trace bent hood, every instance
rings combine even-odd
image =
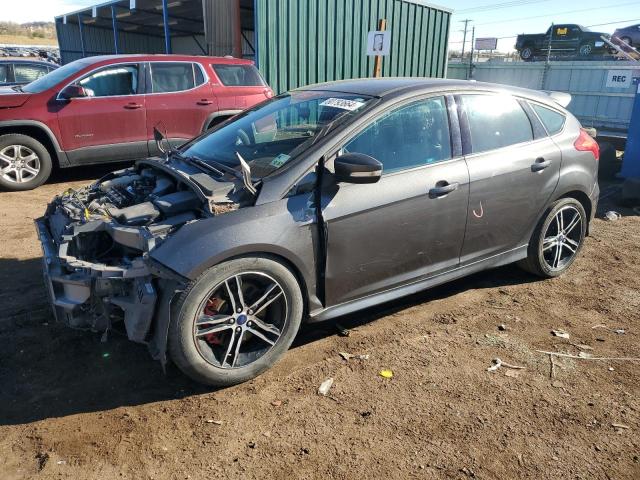
[[[0,87],[0,108],[13,108],[22,106],[33,95],[29,93],[24,93],[18,92],[14,90],[9,87]]]

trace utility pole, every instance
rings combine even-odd
[[[465,47],[466,43],[467,27],[469,22],[473,20],[470,19],[466,19],[464,20],[460,21],[464,23],[464,30],[462,47],[461,56],[461,61],[465,61],[464,60]]]

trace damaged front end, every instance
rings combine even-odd
[[[170,301],[183,288],[187,280],[151,259],[148,254],[184,225],[240,208],[253,202],[254,197],[235,181],[222,174],[216,178],[180,160],[149,160],[141,161],[131,168],[112,173],[95,183],[79,190],[69,190],[58,196],[48,205],[45,215],[35,221],[43,252],[45,282],[56,319],[71,327],[101,332],[122,329],[131,341],[150,344],[153,356],[164,361],[165,346],[153,338],[155,323],[160,323],[165,330],[168,326]]]

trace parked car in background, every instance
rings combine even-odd
[[[517,36],[515,47],[524,61],[534,60],[538,56],[546,56],[548,51],[553,55],[577,55],[583,57],[594,55],[602,55],[611,53],[612,49],[601,37],[610,38],[609,34],[591,31],[587,28],[576,24],[559,24],[551,26],[545,34],[522,34]]]
[[[612,36],[612,41],[618,45],[622,46],[627,45],[633,47],[637,49],[640,47],[640,24],[633,25],[617,29],[615,31]]]
[[[578,256],[598,203],[598,146],[571,113],[542,92],[465,81],[410,78],[350,80],[309,86],[278,96],[246,111],[161,158],[138,161],[134,167],[108,175],[91,186],[57,196],[36,223],[43,250],[45,275],[56,317],[73,327],[96,331],[121,330],[132,340],[148,344],[153,356],[165,363],[167,350],[178,367],[197,381],[213,385],[228,385],[248,380],[270,367],[290,346],[303,320],[320,321],[363,309],[488,268],[515,262],[543,278],[563,274]]]
[[[15,60],[0,60],[0,86],[6,86],[25,85],[37,79],[58,68],[58,65],[47,62],[13,59]]]
[[[272,96],[273,92],[265,83],[257,69],[247,60],[228,58],[170,55],[120,55],[91,57],[72,62],[27,85],[0,92],[0,187],[11,190],[29,190],[41,185],[49,177],[53,164],[64,167],[107,162],[134,160],[158,153],[153,140],[153,128],[159,124],[174,145],[183,143],[247,108]]]

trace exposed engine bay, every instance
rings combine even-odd
[[[49,204],[45,214],[36,224],[43,250],[45,278],[56,318],[72,327],[97,331],[124,330],[131,341],[146,342],[163,287],[172,276],[172,272],[163,272],[150,261],[148,253],[159,246],[166,238],[188,223],[229,212],[253,203],[255,196],[233,177],[222,172],[218,178],[177,158],[161,160],[150,159],[139,161],[134,167],[111,173],[93,184],[78,190],[69,190],[58,196]]]

